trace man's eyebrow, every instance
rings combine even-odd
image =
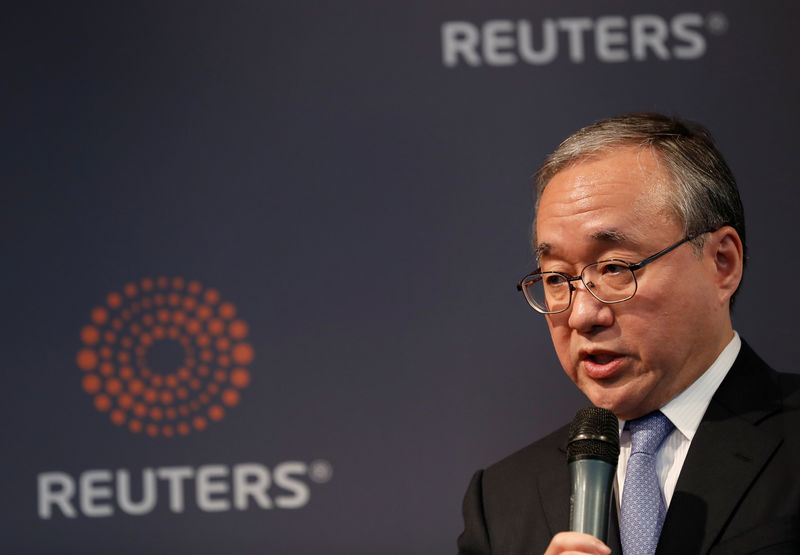
[[[631,242],[630,238],[623,232],[613,229],[594,231],[590,236],[592,239],[601,242],[616,243],[618,244]]]
[[[632,243],[630,237],[623,232],[615,229],[606,229],[593,232],[589,235],[591,239],[600,243],[606,243],[619,244]],[[551,254],[554,249],[553,244],[546,242],[542,242],[535,248],[535,254],[537,258]]]

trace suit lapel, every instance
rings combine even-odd
[[[563,461],[563,465],[549,467],[538,475],[538,485],[541,504],[551,536],[559,532],[568,530],[569,524],[569,498],[570,494],[569,473],[566,471],[567,467],[566,450],[565,446],[559,446],[560,457]],[[566,441],[566,432],[563,439]]]
[[[749,486],[762,470],[767,460],[783,440],[765,434],[756,426],[762,419],[780,408],[779,392],[771,377],[771,371],[743,341],[741,352],[729,373],[714,396],[693,440],[674,492],[656,553],[706,553],[717,539],[728,519]]]

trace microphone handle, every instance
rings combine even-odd
[[[568,463],[571,480],[570,511],[570,530],[589,534],[599,539],[605,543],[607,539],[611,493],[616,466],[602,460],[590,459],[582,459]]]

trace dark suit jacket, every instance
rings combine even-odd
[[[743,342],[739,356],[711,401],[691,445],[670,504],[656,554],[701,554],[730,555],[755,553],[769,555],[800,553],[800,375],[778,373],[771,369]],[[565,447],[568,429],[564,427],[488,468],[475,474],[464,499],[463,508],[465,528],[458,540],[459,554],[543,554],[554,533],[568,529],[570,489]],[[612,507],[608,543],[614,553],[621,553],[616,510]]]

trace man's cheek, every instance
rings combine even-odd
[[[570,379],[577,384],[579,376],[579,361],[570,357],[568,351],[564,352],[560,350],[557,350],[557,355],[563,370]]]

